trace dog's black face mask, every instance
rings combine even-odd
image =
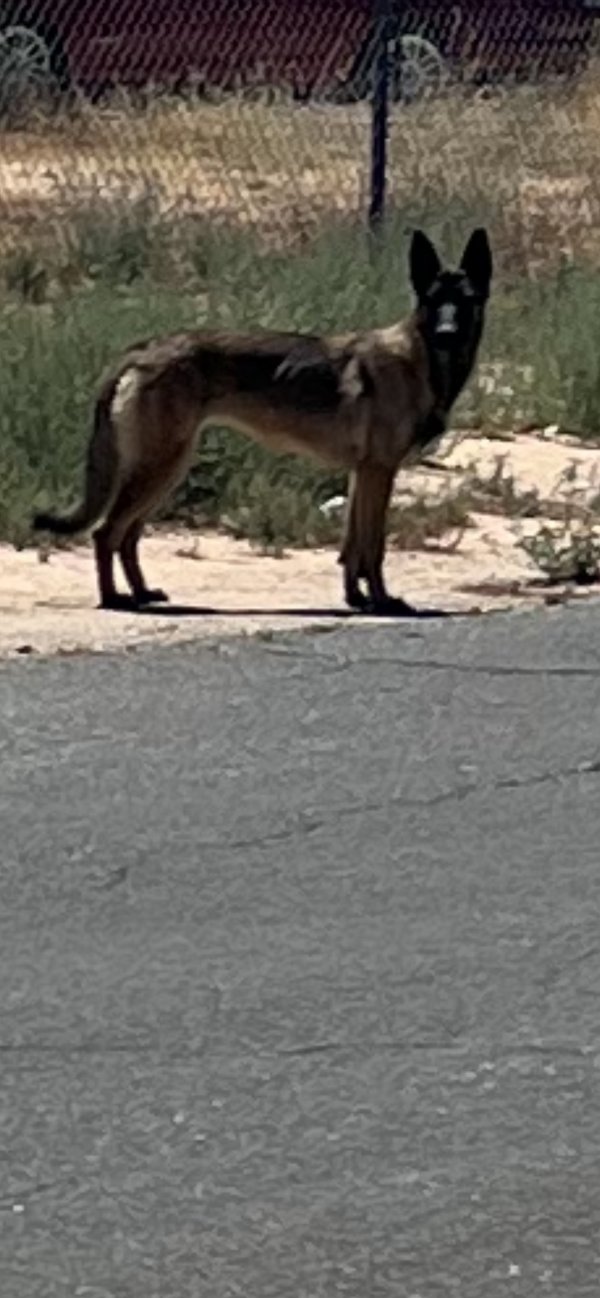
[[[435,249],[426,235],[419,231],[414,233],[410,254],[411,279],[417,298],[417,322],[426,345],[431,367],[431,377],[437,401],[447,412],[466,382],[474,363],[483,328],[485,307],[489,294],[492,275],[492,258],[486,231],[477,228],[472,234],[467,244],[458,269],[454,271],[444,269]]]

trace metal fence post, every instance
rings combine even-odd
[[[390,73],[390,62],[389,57],[391,38],[391,0],[375,0],[375,75],[372,106],[371,147],[371,183],[370,187],[369,226],[370,233],[376,233],[381,225],[385,211]]]

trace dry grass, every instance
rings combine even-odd
[[[471,502],[467,493],[460,487],[435,499],[428,498],[425,493],[418,494],[410,501],[392,506],[389,516],[388,531],[390,547],[402,550],[412,551],[436,548],[451,552],[458,549],[466,531],[472,524],[470,513]]]
[[[498,455],[492,472],[482,476],[474,467],[469,473],[465,486],[473,510],[478,510],[483,513],[496,514],[510,518],[538,517],[542,512],[542,503],[538,489],[532,488],[525,490],[520,488],[511,469],[507,467],[508,455]]]
[[[290,245],[306,242],[330,218],[365,212],[371,114],[368,105],[344,106],[268,104],[228,96],[215,103],[155,99],[140,110],[123,98],[102,109],[84,105],[72,114],[34,120],[29,128],[3,134],[0,191],[0,216],[4,241],[57,238],[63,218],[91,199],[126,202],[151,189],[167,214],[218,218],[234,225],[255,227],[271,243]],[[437,102],[393,110],[390,131],[390,191],[394,204],[404,212],[448,224],[450,241],[463,237],[455,230],[457,213],[488,219],[501,262],[508,271],[536,270],[574,253],[583,258],[600,253],[600,92],[596,65],[577,85],[517,89],[485,99],[455,91]]]

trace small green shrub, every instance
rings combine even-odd
[[[600,538],[591,527],[582,526],[575,528],[568,526],[558,532],[545,525],[533,536],[522,538],[519,543],[551,585],[566,583],[578,585],[590,585],[600,581]]]

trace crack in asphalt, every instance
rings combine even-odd
[[[529,667],[514,665],[491,664],[469,665],[434,659],[421,659],[417,661],[400,659],[402,660],[390,660],[390,664],[406,667],[417,667],[433,671],[448,671],[471,676],[475,675],[492,677],[525,678],[543,677],[565,679],[597,678],[600,674],[600,666],[593,668],[582,667],[552,666]],[[381,693],[397,692],[397,687],[381,686]],[[373,662],[380,666],[380,660],[374,659]]]
[[[254,1060],[291,1059],[324,1055],[369,1052],[405,1054],[432,1051],[466,1056],[476,1051],[486,1054],[485,1043],[478,1039],[470,1039],[468,1029],[461,1028],[454,1031],[448,1028],[445,1037],[418,1037],[412,1039],[391,1038],[311,1041],[285,1046],[246,1048],[243,1053],[246,1058]],[[50,1042],[0,1042],[0,1053],[4,1056],[26,1056],[35,1061],[39,1056],[59,1063],[70,1057],[108,1058],[113,1057],[146,1057],[169,1068],[177,1060],[206,1059],[207,1043],[171,1050],[154,1042],[138,1043],[124,1043],[84,1041],[63,1045]],[[508,1041],[494,1044],[494,1057],[496,1066],[513,1057],[526,1058],[545,1057],[588,1060],[593,1064],[598,1054],[596,1046],[580,1045],[564,1040]]]
[[[400,807],[412,810],[427,810],[455,801],[459,803],[477,794],[520,790],[552,783],[556,784],[583,776],[600,774],[600,757],[570,767],[522,776],[507,776],[489,781],[474,781],[422,798],[410,797],[403,793],[393,794],[384,799],[326,808],[316,808],[298,813],[288,821],[287,827],[262,834],[228,840],[198,840],[196,850],[216,853],[260,849],[289,842],[318,832],[337,819],[346,819],[387,811],[391,808]],[[112,876],[104,888],[114,888],[128,881],[131,872],[128,868]]]
[[[401,808],[412,811],[426,811],[454,802],[461,803],[480,794],[489,794],[499,791],[518,791],[548,784],[557,784],[584,776],[600,774],[600,757],[570,767],[521,776],[506,776],[490,781],[473,781],[436,793],[429,797],[410,797],[403,793],[391,794],[386,798],[354,804],[298,812],[288,820],[287,826],[267,833],[240,837],[230,840],[198,840],[195,845],[197,851],[217,854],[265,849],[306,838],[319,832],[337,820],[341,821],[373,814],[385,813],[394,808]],[[99,891],[110,891],[134,885],[135,871],[132,866],[124,866],[98,885]],[[177,837],[175,833],[171,838],[174,847]]]
[[[411,798],[403,794],[393,795],[381,801],[366,802],[356,805],[330,808],[327,813],[316,808],[311,823],[302,823],[302,819],[308,819],[305,812],[298,815],[296,822],[287,829],[261,838],[239,839],[220,846],[233,850],[265,845],[273,841],[289,840],[301,833],[306,835],[316,832],[336,818],[348,818],[385,810],[395,806],[402,806],[411,809],[428,809],[455,800],[460,802],[474,794],[499,790],[518,790],[548,783],[557,783],[589,774],[600,774],[600,759],[594,759],[571,767],[524,776],[509,776],[490,781],[474,781],[439,793],[427,798]]]
[[[299,1058],[331,1053],[356,1052],[363,1050],[391,1053],[434,1050],[452,1053],[465,1053],[466,1046],[458,1042],[459,1034],[448,1031],[450,1039],[417,1039],[410,1041],[381,1040],[361,1042],[357,1041],[338,1042],[334,1041],[314,1042],[296,1046],[277,1048],[276,1055],[282,1058]]]
[[[332,671],[346,671],[354,668],[361,669],[365,666],[390,666],[396,668],[421,669],[454,672],[458,674],[516,678],[546,677],[562,679],[594,679],[600,675],[600,661],[597,667],[540,665],[535,667],[501,664],[468,664],[433,658],[420,658],[410,659],[382,656],[369,656],[354,660],[349,659],[337,660],[331,654],[304,653],[300,650],[292,650],[270,647],[264,651],[272,656],[284,659],[296,660],[329,665]],[[400,692],[401,686],[379,686],[381,693]]]

